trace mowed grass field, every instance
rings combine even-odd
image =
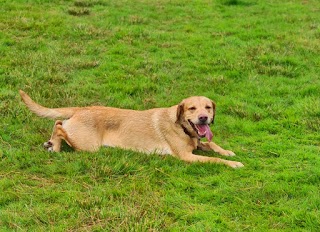
[[[318,0],[215,0],[186,1],[182,0],[131,0],[22,1],[1,0],[0,12],[0,231],[320,231],[320,57],[320,4]],[[149,155],[113,148],[103,148],[95,153],[75,152],[65,144],[62,153],[48,153],[42,147],[43,142],[49,139],[54,121],[40,118],[30,112],[21,101],[17,92],[22,89],[38,102],[50,107],[101,105],[141,110],[178,104],[183,98],[194,95],[205,95],[217,103],[217,113],[213,129],[214,141],[226,149],[232,150],[238,155],[229,159],[242,162],[246,167],[235,170],[219,164],[188,164],[168,156]],[[220,156],[213,153],[196,152],[212,156]]]

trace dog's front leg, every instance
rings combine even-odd
[[[220,163],[224,164],[233,168],[237,168],[245,166],[241,163],[241,162],[225,160],[223,159],[212,157],[203,156],[199,155],[196,155],[192,153],[184,153],[179,156],[180,159],[185,161],[188,162],[199,162],[208,163],[206,162],[213,163]]]
[[[208,151],[212,150],[222,155],[227,156],[235,156],[235,153],[229,150],[226,150],[222,148],[213,142],[203,142],[199,141],[198,146],[197,148],[205,151]]]

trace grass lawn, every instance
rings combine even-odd
[[[0,0],[0,231],[291,231],[320,231],[320,77],[320,4],[318,0],[215,0],[186,1],[182,0],[116,0],[37,0]],[[40,118],[30,112],[21,101],[18,92],[22,88],[36,101],[48,107],[102,105],[140,110],[175,105],[188,96],[205,95],[217,103],[217,114],[213,128],[214,140],[223,147],[234,151],[238,155],[230,159],[244,163],[244,168],[234,169],[218,164],[188,164],[168,156],[149,155],[112,148],[103,148],[96,153],[74,152],[65,145],[62,153],[47,153],[41,145],[50,137],[53,121]],[[218,156],[212,152],[206,155]]]

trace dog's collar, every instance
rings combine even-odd
[[[191,138],[197,138],[197,136],[193,136],[187,129],[187,128],[182,125],[181,126],[182,128],[185,134],[186,134]]]

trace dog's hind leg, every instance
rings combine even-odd
[[[52,134],[50,140],[44,143],[44,146],[48,151],[53,152],[59,152],[61,148],[61,140],[63,139],[71,146],[70,141],[69,143],[68,137],[66,132],[62,126],[62,122],[61,120],[57,120],[55,123]]]

